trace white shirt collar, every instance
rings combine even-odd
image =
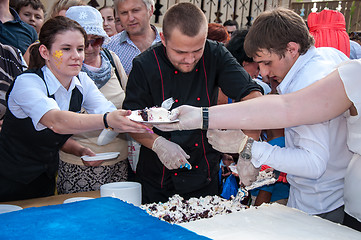
[[[55,94],[59,89],[63,89],[63,91],[71,92],[76,86],[77,86],[79,90],[82,90],[82,86],[77,76],[74,76],[72,80],[68,90],[66,90],[55,76],[47,66],[45,65],[46,66],[42,67],[42,70],[44,74],[44,78],[48,88],[49,94],[50,96]]]
[[[299,56],[298,58],[281,83],[277,86],[277,89],[280,94],[287,92],[288,89],[291,84],[295,79],[294,77],[303,66],[310,60],[311,60],[316,53],[316,49],[313,45],[305,54]]]

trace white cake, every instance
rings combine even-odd
[[[361,240],[361,233],[342,225],[334,223],[324,219],[315,216],[311,216],[301,211],[275,203],[272,204],[264,204],[259,207],[252,207],[225,215],[220,215],[207,219],[201,219],[196,221],[181,223],[180,226],[204,236],[217,240],[226,239],[246,239],[269,240],[306,240],[327,240],[334,239]]]
[[[258,207],[247,207],[231,200],[226,200],[217,196],[210,196],[185,200],[178,195],[174,195],[167,203],[156,203],[141,205],[141,208],[147,211],[151,215],[165,221],[176,224],[196,233],[216,240],[243,239],[272,240],[327,240],[334,239],[361,240],[361,233],[342,225],[314,216],[309,215],[299,210],[275,203],[271,204],[264,204]]]
[[[161,107],[153,107],[148,109],[147,108],[148,120],[148,121],[153,122],[165,122],[170,121],[169,117],[171,112],[166,109]]]
[[[169,201],[164,203],[154,203],[141,205],[141,208],[147,211],[147,213],[162,220],[166,221],[170,223],[181,223],[186,222],[193,221],[205,218],[210,218],[217,215],[228,214],[248,207],[243,205],[239,202],[224,199],[218,196],[209,196],[197,198],[190,198],[189,200],[185,200],[177,194],[170,198],[169,197]]]

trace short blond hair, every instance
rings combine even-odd
[[[154,6],[154,0],[142,0],[143,2],[146,6],[148,10],[151,10],[151,7]],[[117,8],[117,7],[120,2],[124,2],[126,0],[114,0],[114,6],[116,10]]]

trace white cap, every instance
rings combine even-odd
[[[74,6],[69,8],[66,12],[66,17],[67,17],[79,23],[84,29],[88,35],[94,35],[104,37],[105,42],[108,42],[110,39],[106,33],[103,28],[103,20],[101,14],[98,10],[93,7],[89,6]]]

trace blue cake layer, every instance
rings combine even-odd
[[[174,240],[179,239],[209,239],[188,230],[177,225],[173,225],[148,215],[145,211],[139,208],[115,198],[108,197],[58,205],[35,208],[29,208],[14,212],[0,214],[0,239],[75,239],[77,240],[86,239],[170,239]]]

